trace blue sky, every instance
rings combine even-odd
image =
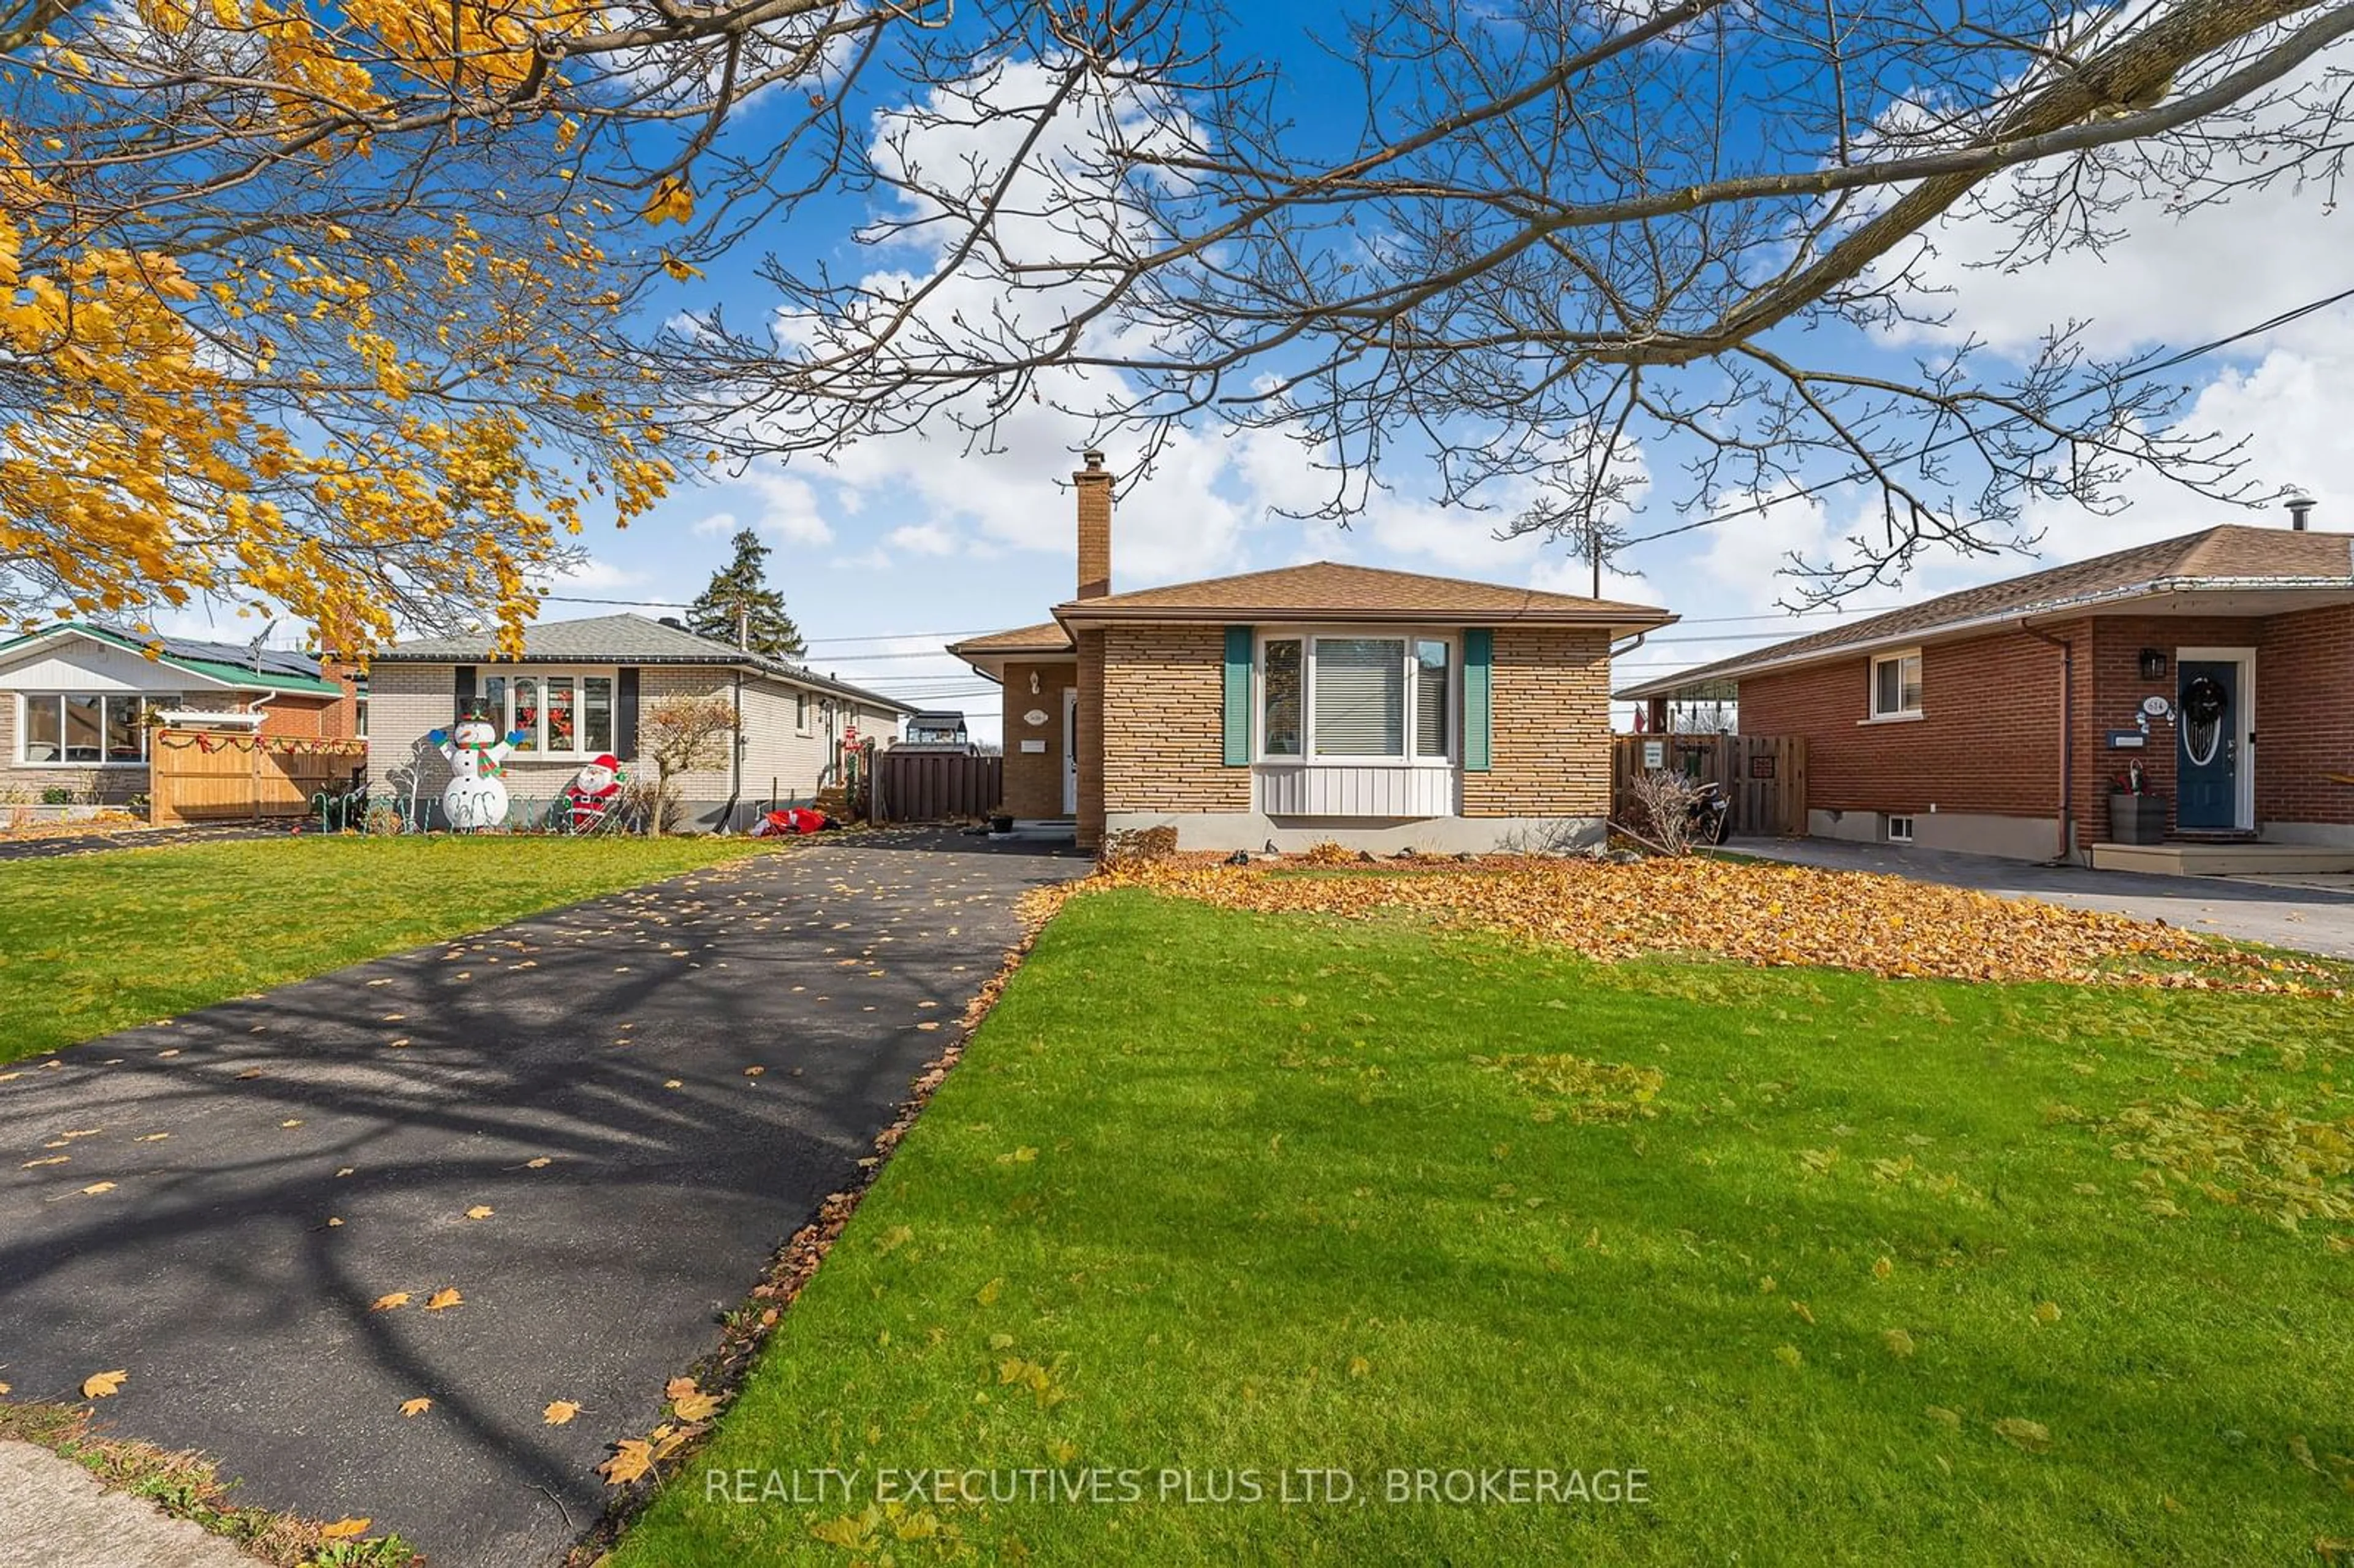
[[[1070,473],[1087,429],[1041,407],[1016,416],[990,454],[967,453],[955,432],[870,440],[830,464],[801,459],[686,486],[625,532],[592,525],[586,569],[553,585],[542,619],[561,620],[634,607],[652,615],[691,597],[726,559],[734,529],[751,525],[775,548],[770,574],[811,644],[811,664],[924,705],[964,709],[994,739],[993,692],[938,650],[949,637],[1034,621],[1073,588]],[[1938,234],[1934,280],[1953,288],[1954,333],[1973,332],[2000,354],[2025,354],[2050,323],[2085,318],[2102,352],[2203,341],[2340,287],[2345,218],[2330,216],[2319,194],[2282,187],[2179,219],[2151,200],[2120,215],[2131,237],[2107,249],[2011,274],[1971,266],[1996,254],[1996,236],[1959,223]],[[1553,543],[1493,539],[1497,515],[1429,505],[1430,475],[1404,461],[1384,471],[1392,492],[1350,527],[1310,525],[1269,514],[1270,506],[1309,498],[1299,454],[1278,436],[1181,431],[1153,473],[1129,481],[1115,518],[1115,587],[1122,589],[1322,558],[1584,592],[1587,572]],[[1820,557],[1865,521],[1875,499],[1843,490],[1637,547],[1605,581],[1606,594],[1666,605],[1687,619],[1624,662],[1622,677],[1661,673],[1827,624],[1826,615],[1794,620],[1778,607],[1796,594],[1783,569],[1790,550]],[[2192,418],[2249,440],[2250,478],[2306,488],[2321,501],[2317,527],[2354,528],[2354,450],[2339,437],[2354,416],[2354,324],[2341,309],[2188,367],[2199,389]],[[2031,513],[2046,561],[2071,559],[2229,520],[2278,526],[2279,515],[2219,507],[2144,476],[2128,482],[2134,507],[2115,519],[2051,506]],[[922,254],[864,251],[848,238],[861,210],[843,202],[761,238],[782,256],[857,272],[924,269]],[[1249,43],[1285,59],[1291,91],[1306,102],[1346,84],[1302,42],[1303,18],[1330,16],[1323,7],[1268,6],[1255,12]],[[745,253],[669,293],[667,310],[722,308],[739,325],[774,308]],[[1866,609],[2028,569],[2029,560],[1925,558],[1908,585],[1863,597]],[[1639,535],[1687,523],[1657,491],[1630,522]],[[1940,333],[1853,347],[1861,357],[1937,347]],[[196,613],[167,629],[200,633],[207,618]],[[1646,453],[1655,473],[1668,471],[1675,453]],[[1136,454],[1112,450],[1113,466],[1127,469]],[[738,133],[758,134],[758,111]]]

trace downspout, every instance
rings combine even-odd
[[[742,718],[743,672],[740,667],[735,671],[733,687],[733,728],[731,737],[731,792],[726,806],[720,832],[734,832],[734,816],[741,797],[743,759],[745,745]]]
[[[2052,865],[2074,865],[2073,824],[2073,769],[2074,758],[2073,716],[2073,641],[2055,637],[2035,628],[2023,617],[2019,623],[2020,629],[2034,638],[2062,650],[2061,700],[2061,759],[2058,823],[2058,847]]]
[[[1646,627],[1622,646],[1615,646],[1609,649],[1609,657],[1613,662],[1640,648],[1648,638],[1649,629]],[[1599,598],[1598,588],[1596,597]]]

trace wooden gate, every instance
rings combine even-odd
[[[311,811],[313,797],[321,790],[342,790],[366,758],[366,741],[164,728],[150,736],[150,822],[154,825],[302,816]]]
[[[1797,836],[1807,832],[1807,750],[1804,737],[1669,734],[1617,735],[1613,738],[1613,817],[1634,824],[1638,810],[1632,799],[1632,783],[1639,774],[1663,768],[1725,787],[1732,802],[1732,832],[1751,836]]]
[[[874,820],[880,822],[914,822],[981,819],[1000,810],[1002,800],[1002,757],[895,747],[875,752],[872,768],[871,811]]]

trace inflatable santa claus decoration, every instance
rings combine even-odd
[[[563,791],[571,832],[588,832],[599,827],[618,800],[621,786],[620,762],[611,753],[604,753],[585,763]]]

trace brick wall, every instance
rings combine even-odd
[[[1813,810],[1925,813],[1933,804],[1944,811],[2049,818],[2057,810],[2062,651],[2024,632],[2009,630],[1965,641],[1934,645],[1924,650],[1922,720],[1870,724],[1871,659],[1861,655],[1800,670],[1744,677],[1740,686],[1740,727],[1744,734],[1807,739],[1808,806]],[[2052,636],[2079,639],[2079,677],[2085,665],[2084,625],[2047,629]],[[2080,715],[2088,712],[2080,678]]]
[[[1101,846],[1106,811],[1106,633],[1099,630],[1084,630],[1075,633],[1078,691],[1078,809],[1075,837],[1078,848],[1094,850]]]
[[[2177,736],[2171,723],[2153,722],[2147,745],[2140,750],[2110,751],[2108,732],[2133,727],[2143,698],[2151,695],[2177,696],[2181,683],[2177,658],[2180,646],[2257,647],[2264,622],[2254,619],[2135,616],[2101,619],[2092,623],[2093,678],[2080,711],[2077,742],[2078,764],[2074,808],[2088,842],[2108,837],[2108,800],[2115,776],[2139,759],[2152,792],[2176,797]],[[2164,676],[2147,680],[2139,674],[2139,653],[2145,648],[2156,648],[2168,655]],[[2257,676],[2260,717],[2271,682],[2260,652]],[[2259,785],[2270,758],[2259,761]]]
[[[1225,628],[1215,625],[1111,626],[1104,631],[1102,804],[1113,811],[1246,812],[1252,809],[1251,769],[1225,766],[1223,715]]]
[[[1490,771],[1464,773],[1462,813],[1468,817],[1606,816],[1610,808],[1611,773],[1608,705],[1609,668],[1607,632],[1597,630],[1500,627],[1492,633]]]
[[[1072,661],[1051,662],[1010,662],[1005,666],[1003,688],[1003,810],[1019,819],[1033,820],[1064,816],[1065,768],[1064,691],[1077,685],[1077,667]],[[1045,751],[1026,754],[1020,744],[1025,740],[1044,740]],[[1023,715],[1033,711],[1046,713],[1046,723],[1035,726],[1025,722]],[[1034,674],[1037,690],[1031,690]]]
[[[1801,671],[1749,677],[1742,681],[1740,712],[1744,734],[1806,736],[1809,744],[1809,803],[1814,809],[1916,813],[1928,810],[2049,818],[2058,794],[2060,651],[2015,630],[1925,650],[1923,721],[1867,726],[1869,661],[1861,656]],[[2072,811],[2084,842],[2105,838],[2112,777],[2139,759],[2152,791],[2174,797],[2177,741],[2171,724],[2157,723],[2144,749],[2110,750],[2109,733],[2133,728],[2143,698],[2179,692],[2179,650],[2184,646],[2257,648],[2257,821],[2354,823],[2354,787],[2328,784],[2326,773],[2354,769],[2354,715],[2344,697],[2354,690],[2354,607],[2334,607],[2273,618],[2103,617],[2044,630],[2074,644],[2075,699],[2070,720],[2075,756]],[[2167,653],[2166,673],[2153,680],[2140,675],[2139,656],[2145,647]]]
[[[2257,641],[2257,808],[2260,821],[2354,825],[2354,786],[2329,782],[2328,773],[2354,775],[2354,606],[2337,606],[2273,618],[2262,624]]]

